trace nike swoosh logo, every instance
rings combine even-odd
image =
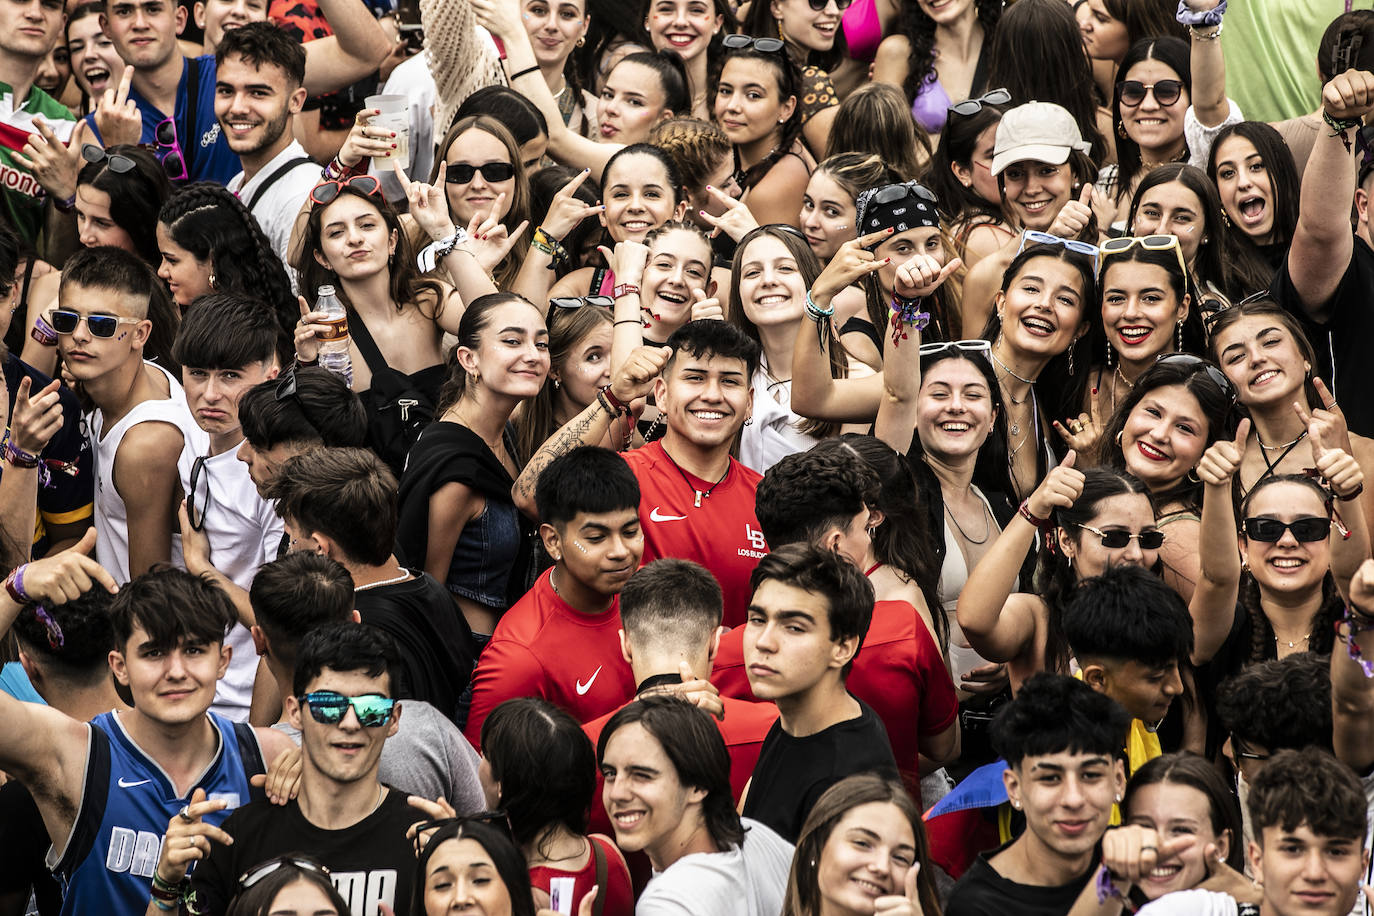
[[[604,666],[599,666],[588,681],[584,685],[580,680],[576,682],[576,691],[579,696],[585,695],[592,686],[600,672]]]
[[[659,507],[655,507],[651,510],[650,517],[651,521],[662,522],[679,520],[683,520],[687,517],[684,515],[662,515]]]
[[[138,781],[128,782],[122,776],[118,780],[118,785],[122,788],[130,788],[140,786],[151,782],[151,779],[145,779]]]

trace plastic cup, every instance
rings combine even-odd
[[[397,145],[391,157],[383,156],[374,157],[374,161],[382,165],[388,166],[392,160],[398,160],[408,169],[410,162],[409,137],[409,100],[407,96],[399,95],[373,95],[365,100],[366,109],[380,109],[380,114],[374,116],[371,122],[372,126],[390,130],[396,133],[395,141]]]

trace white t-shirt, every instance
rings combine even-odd
[[[271,503],[260,497],[244,462],[237,460],[237,446],[207,459],[199,476],[194,501],[198,511],[205,505],[205,531],[210,543],[211,563],[237,586],[248,589],[259,567],[275,558],[284,528]],[[258,660],[250,632],[241,624],[234,624],[226,641],[233,651],[229,669],[217,687],[213,710],[236,721],[247,721]]]
[[[189,492],[190,475],[195,458],[209,450],[209,437],[196,423],[188,408],[182,386],[165,369],[145,360],[144,365],[157,370],[167,379],[171,391],[167,399],[145,401],[137,405],[109,430],[104,429],[102,412],[97,409],[88,416],[91,448],[95,463],[95,485],[94,516],[97,533],[97,559],[121,585],[130,581],[129,562],[129,542],[127,508],[114,483],[114,464],[119,447],[126,433],[136,425],[146,422],[163,422],[174,426],[182,432],[183,445],[177,460],[183,492]],[[171,561],[174,566],[183,566],[180,534],[173,533],[171,548]]]
[[[295,272],[287,261],[290,236],[296,217],[311,191],[321,179],[321,166],[312,160],[298,164],[281,175],[254,202],[250,210],[278,256],[286,266],[294,288],[296,281]],[[294,141],[271,160],[250,181],[244,182],[244,173],[240,172],[229,181],[226,187],[237,194],[245,205],[252,201],[258,189],[280,168],[292,160],[302,158],[309,160],[308,154],[298,141]]]
[[[746,834],[742,845],[717,853],[699,853],[686,856],[652,877],[635,908],[636,916],[775,916],[781,911],[794,851],[794,847],[765,825],[749,818],[741,818]]]

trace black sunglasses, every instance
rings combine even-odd
[[[108,168],[117,174],[124,174],[133,170],[137,166],[134,160],[121,154],[108,154],[106,150],[97,145],[88,143],[81,146],[81,157],[87,162],[93,164],[105,163]]]
[[[814,11],[819,12],[825,9],[830,0],[808,0],[809,7]],[[839,11],[844,11],[852,4],[853,0],[834,0],[836,6]]]
[[[1165,79],[1149,85],[1137,80],[1128,80],[1117,83],[1118,94],[1121,104],[1128,107],[1137,107],[1142,103],[1148,93],[1153,92],[1157,103],[1164,107],[1170,107],[1178,101],[1186,84],[1180,81]]]
[[[52,314],[51,325],[57,333],[65,335],[74,333],[83,319],[92,337],[109,339],[114,336],[120,323],[138,324],[141,319],[121,317],[110,315],[84,315],[71,309],[57,309]]]
[[[445,182],[451,184],[467,184],[472,181],[475,173],[480,172],[484,180],[488,182],[502,182],[512,179],[516,173],[513,163],[503,162],[489,162],[474,166],[466,163],[452,164],[446,167]]]
[[[1177,364],[1204,371],[1208,376],[1221,390],[1224,395],[1234,404],[1237,399],[1237,393],[1229,378],[1215,365],[1200,357],[1189,354],[1179,353],[1173,353],[1160,356],[1156,359],[1156,364]]]
[[[202,531],[205,526],[205,518],[209,507],[211,486],[209,473],[205,469],[208,456],[198,456],[193,462],[189,486],[190,492],[186,504],[188,521],[192,529],[196,531]],[[196,504],[202,479],[204,480],[204,490],[198,509]]]
[[[1134,533],[1120,529],[1102,530],[1081,523],[1078,527],[1095,535],[1100,539],[1101,546],[1108,549],[1122,549],[1128,546],[1131,540],[1136,540],[1141,550],[1159,550],[1165,539],[1165,532],[1155,529]]]
[[[948,111],[965,117],[975,115],[986,105],[1005,105],[1011,101],[1011,94],[1006,88],[1001,88],[992,90],[978,98],[964,100],[950,105]]]
[[[776,53],[783,50],[785,46],[783,40],[777,38],[765,37],[754,38],[746,35],[733,34],[725,36],[722,43],[724,48],[732,50],[738,50],[752,48],[763,53]],[[813,8],[820,9],[824,7],[815,7],[813,2]]]
[[[1250,540],[1268,543],[1276,543],[1282,538],[1285,531],[1290,531],[1298,542],[1303,543],[1317,542],[1328,539],[1332,522],[1329,518],[1317,517],[1305,517],[1286,523],[1276,519],[1264,517],[1245,518],[1242,529]]]

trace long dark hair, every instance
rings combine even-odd
[[[908,104],[912,103],[925,83],[937,81],[935,69],[935,42],[936,24],[917,3],[901,3],[893,32],[905,36],[909,45],[906,76],[902,88]],[[975,0],[975,14],[984,34],[979,56],[990,54],[998,24],[1003,14],[1004,0]]]
[[[1019,0],[1009,6],[999,23],[994,39],[988,85],[1007,87],[1013,93],[1012,106],[1036,100],[1052,100],[1067,109],[1078,124],[1081,136],[1091,144],[1090,157],[1093,162],[1104,162],[1109,148],[1097,128],[1097,105],[1095,85],[1078,26],[1071,7],[1061,0]]]
[[[162,164],[153,153],[138,146],[116,145],[105,151],[110,156],[124,156],[134,162],[134,169],[119,174],[109,167],[109,158],[95,163],[86,162],[78,173],[77,186],[87,185],[108,195],[110,200],[109,209],[112,221],[129,235],[138,256],[155,270],[160,266],[161,257],[156,238],[156,228],[159,211],[173,191]]]
[[[445,842],[469,839],[478,843],[490,857],[510,898],[512,916],[536,916],[528,868],[523,854],[511,838],[497,828],[477,820],[456,820],[438,828],[429,838],[418,858],[412,888],[410,916],[426,916],[425,891],[428,866],[437,849]]]
[[[922,386],[933,368],[944,361],[955,359],[968,362],[982,374],[988,389],[993,411],[992,425],[987,438],[979,449],[974,468],[973,481],[985,494],[1001,494],[1009,498],[1015,492],[1010,473],[1010,461],[1007,450],[1008,437],[1006,415],[1001,389],[990,361],[984,356],[964,352],[952,347],[920,357]],[[925,448],[918,435],[914,435],[908,454],[911,461],[924,456]]]
[[[939,199],[941,212],[952,226],[967,227],[974,219],[999,222],[1006,220],[999,202],[988,201],[981,197],[974,188],[959,181],[953,170],[954,165],[973,170],[973,158],[979,138],[985,130],[1000,123],[1004,108],[990,103],[985,103],[976,114],[965,116],[951,111],[931,160],[926,183]]]
[[[277,868],[236,896],[228,905],[226,916],[268,916],[278,894],[285,888],[298,882],[312,885],[322,892],[340,916],[351,913],[349,904],[338,892],[327,873],[300,866],[290,861],[283,861]],[[323,863],[318,863],[310,856],[295,852],[290,858],[311,862],[323,868]]]
[[[649,36],[644,28],[646,8],[619,0],[587,0],[586,11],[591,18],[583,47],[575,48],[571,56],[577,63],[581,83],[593,91],[598,90],[599,64],[604,55],[616,45],[628,42],[652,48]]]
[[[437,410],[440,415],[457,403],[467,391],[468,376],[458,360],[458,351],[461,347],[476,351],[480,346],[482,333],[490,326],[492,312],[497,308],[508,303],[517,302],[538,309],[520,294],[511,292],[496,292],[480,296],[469,304],[460,320],[456,343],[446,357],[446,375],[439,392]]]
[[[795,101],[792,112],[778,130],[778,142],[768,155],[745,171],[739,183],[742,190],[747,190],[758,184],[777,162],[790,151],[794,143],[800,138],[802,129],[803,90],[801,72],[784,49],[780,52],[764,52],[752,47],[726,49],[719,70],[713,70],[713,77],[710,82],[710,96],[714,99],[725,66],[732,60],[743,59],[766,63],[774,71],[780,102],[792,97]]]
[[[775,36],[786,39],[782,33],[781,22],[773,17],[770,2],[750,3],[747,14],[740,23],[740,29],[745,34],[753,36]],[[836,28],[834,44],[827,52],[803,47],[805,59],[799,63],[805,66],[812,66],[825,71],[833,71],[847,58],[847,45],[844,28]]]
[[[1123,24],[1127,31],[1128,47],[1141,40],[1169,36],[1185,40],[1189,37],[1186,28],[1177,22],[1175,13],[1176,5],[1170,0],[1104,0],[1103,5],[1110,16]],[[1117,72],[1124,73],[1127,68],[1123,64]]]
[[[1314,384],[1315,368],[1318,364],[1316,353],[1303,328],[1293,314],[1273,300],[1264,299],[1241,303],[1220,312],[1211,326],[1208,356],[1219,365],[1218,339],[1221,333],[1242,319],[1248,317],[1259,317],[1264,318],[1285,329],[1293,338],[1299,352],[1312,368],[1308,372],[1303,385],[1304,396],[1309,409],[1323,408],[1324,403]]]
[[[1241,813],[1235,795],[1210,761],[1196,754],[1187,751],[1167,754],[1152,759],[1134,772],[1129,780],[1121,807],[1124,821],[1129,821],[1133,800],[1140,790],[1150,785],[1171,784],[1186,786],[1197,790],[1207,799],[1210,825],[1214,834],[1219,837],[1224,833],[1229,834],[1229,847],[1225,863],[1240,873],[1244,869],[1245,855]]]
[[[1171,250],[1152,250],[1136,245],[1126,251],[1110,253],[1102,257],[1099,275],[1099,295],[1089,316],[1090,324],[1086,337],[1087,351],[1095,364],[1111,365],[1119,359],[1107,338],[1102,314],[1107,286],[1106,279],[1109,268],[1126,263],[1141,263],[1160,268],[1167,272],[1169,289],[1175,298],[1175,305],[1182,304],[1185,296],[1191,294],[1187,275],[1180,271],[1177,254]],[[1182,352],[1200,354],[1204,352],[1204,336],[1198,303],[1194,300],[1190,304],[1184,320]],[[1175,351],[1178,332],[1172,328],[1165,331],[1170,342],[1160,354]]]
[[[1175,37],[1142,40],[1132,45],[1123,59],[1118,72],[1120,79],[1124,80],[1130,69],[1141,62],[1154,60],[1172,69],[1191,94],[1190,50],[1187,43]],[[1126,133],[1122,111],[1120,80],[1113,91],[1112,119],[1117,131],[1116,149],[1118,165],[1115,198],[1118,203],[1127,198],[1133,179],[1142,167],[1140,148],[1137,142]],[[1182,104],[1181,99],[1174,104]]]
[[[1220,146],[1234,135],[1250,141],[1259,155],[1268,174],[1273,197],[1274,217],[1270,243],[1285,248],[1292,240],[1298,220],[1301,183],[1291,151],[1277,130],[1265,122],[1245,121],[1224,127],[1213,140],[1206,174],[1217,185],[1217,159]],[[1238,256],[1256,261],[1254,266],[1247,265],[1247,271],[1255,271],[1262,275],[1272,276],[1274,270],[1269,259],[1252,238],[1237,228],[1232,232]]]
[[[550,374],[561,369],[592,332],[604,326],[612,325],[613,317],[609,309],[585,304],[577,309],[552,308],[546,317],[549,336]],[[544,443],[557,432],[560,426],[555,415],[557,389],[547,381],[537,395],[525,402],[513,417],[518,453],[523,456],[533,456]],[[605,357],[609,361],[609,350]]]
[[[911,116],[910,107],[896,87],[886,83],[868,82],[855,89],[839,106],[826,144],[825,157],[829,158],[842,153],[853,152],[879,156],[900,181],[919,181],[927,170],[917,152],[923,150],[928,161],[932,151],[928,134]]]

